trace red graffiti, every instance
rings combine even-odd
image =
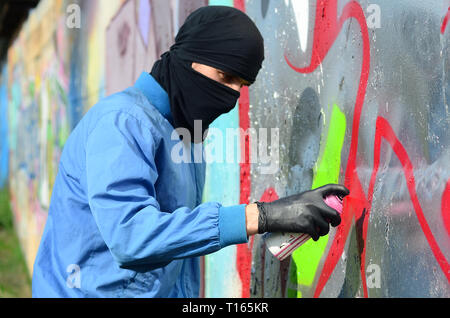
[[[254,242],[254,238],[253,235],[250,239],[248,244],[237,244],[237,255],[236,260],[237,270],[241,280],[242,288],[241,298],[249,298],[250,296],[251,269],[252,253],[253,246]]]
[[[252,253],[254,238],[251,236],[249,244],[241,244],[237,245],[237,252],[236,263],[237,269],[242,285],[242,298],[249,298],[250,294],[251,269]],[[247,135],[241,137],[241,153],[245,154],[244,160],[241,160],[240,167],[240,204],[249,204],[251,187],[250,172],[250,141],[248,133]],[[249,114],[249,94],[248,87],[242,87],[241,94],[239,101],[239,125],[242,130],[240,131],[246,131],[250,127]],[[244,12],[245,12],[245,0],[234,0],[234,7]]]
[[[379,117],[377,118],[376,127],[374,149],[374,165],[368,191],[369,202],[372,202],[374,187],[376,180],[376,176],[379,168],[380,158],[381,138],[384,138],[389,144],[399,159],[403,169],[408,189],[418,221],[435,257],[446,276],[450,281],[450,266],[438,245],[434,237],[423,213],[423,211],[417,196],[416,189],[415,180],[412,163],[405,149],[396,136],[392,128],[385,118]],[[366,237],[368,217],[364,221],[364,237]]]
[[[278,195],[275,189],[271,187],[270,187],[266,189],[260,199],[261,202],[271,202],[275,200],[279,199]]]
[[[406,151],[395,135],[389,123],[381,116],[377,120],[374,154],[375,158],[371,181],[369,187],[368,196],[366,197],[357,172],[359,130],[361,115],[365,97],[370,67],[370,41],[366,21],[363,10],[358,2],[352,1],[346,4],[339,19],[337,13],[337,0],[322,1],[317,2],[312,53],[310,64],[305,67],[297,67],[292,64],[286,55],[285,57],[287,64],[296,71],[302,73],[311,73],[320,65],[342,29],[344,22],[348,19],[353,18],[359,23],[363,42],[363,51],[362,66],[359,85],[354,108],[351,139],[349,155],[345,173],[345,185],[349,188],[351,193],[344,201],[344,211],[341,216],[342,220],[341,226],[337,228],[336,234],[326,259],[313,296],[318,298],[330,277],[343,252],[351,226],[353,217],[355,217],[359,248],[361,255],[361,276],[364,296],[368,297],[365,273],[365,260],[367,229],[373,194],[374,185],[379,165],[380,155],[381,137],[387,140],[401,162],[407,183],[408,190],[413,204],[414,209],[421,227],[437,261],[450,282],[450,270],[449,265],[441,251],[426,221],[415,190],[415,184],[412,164]]]
[[[442,217],[444,226],[445,226],[447,232],[450,236],[450,179],[449,179],[446,184],[445,190],[444,191],[442,195],[441,208]]]
[[[450,7],[449,7],[446,15],[443,20],[443,22],[441,26],[441,34],[444,34],[445,31],[448,23],[448,21],[450,18]]]
[[[339,34],[345,21],[351,18],[355,18],[359,23],[361,30],[363,42],[363,52],[362,67],[360,81],[356,99],[353,119],[351,140],[349,156],[345,178],[345,184],[350,190],[351,195],[344,200],[344,211],[341,216],[342,222],[337,231],[329,253],[325,261],[314,295],[314,297],[318,297],[326,284],[343,252],[346,240],[350,230],[353,217],[359,220],[365,217],[365,213],[368,203],[356,171],[356,164],[360,119],[366,91],[370,66],[370,47],[368,31],[364,13],[360,5],[355,1],[349,2],[344,8],[341,16],[338,21],[337,10],[337,0],[330,1],[318,1],[316,9],[316,19],[314,31],[314,38],[310,65],[303,68],[297,68],[285,57],[289,66],[298,72],[303,73],[311,73],[320,65]],[[367,295],[365,277],[363,268],[361,268],[363,284],[365,295]],[[363,233],[359,233],[360,238]]]
[[[250,240],[249,244],[241,244],[237,245],[237,268],[242,284],[242,297],[247,299],[250,295],[251,265],[252,256],[253,236]],[[250,161],[249,144],[250,142],[248,133],[241,138],[241,153],[245,153],[244,159],[240,164],[240,204],[249,204],[251,186],[250,177]],[[249,101],[248,88],[246,87],[241,90],[241,96],[239,102],[239,125],[245,132],[249,127]]]

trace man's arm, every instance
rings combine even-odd
[[[251,236],[257,234],[258,232],[258,222],[259,212],[256,204],[251,204],[247,205],[245,210],[246,214],[246,226],[247,236]]]
[[[128,113],[114,111],[103,116],[89,133],[86,146],[86,161],[87,195],[92,214],[105,243],[120,266],[125,267],[142,264],[159,267],[175,259],[199,256],[209,254],[229,245],[247,242],[245,205],[226,207],[217,202],[206,202],[194,208],[181,207],[173,211],[162,211],[156,196],[155,184],[159,176],[155,161],[155,155],[159,143],[156,131]]]

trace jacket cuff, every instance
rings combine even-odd
[[[238,244],[247,243],[248,241],[246,226],[246,217],[245,212],[246,204],[224,207],[223,206],[219,208],[219,236],[220,244],[221,248],[234,244]]]

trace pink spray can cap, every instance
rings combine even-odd
[[[324,200],[327,205],[334,209],[340,214],[342,214],[343,210],[343,199],[340,197],[336,195],[328,195]]]

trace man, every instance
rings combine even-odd
[[[213,6],[202,8],[191,14],[181,28],[172,47],[155,64],[150,74],[144,72],[134,86],[104,99],[90,109],[71,134],[63,150],[53,192],[47,221],[34,267],[32,290],[34,297],[199,297],[199,256],[215,252],[229,245],[247,242],[249,236],[259,233],[280,231],[309,233],[315,240],[329,232],[329,223],[335,227],[341,221],[338,213],[324,204],[323,199],[328,194],[348,195],[348,190],[338,185],[332,185],[272,202],[226,207],[217,202],[201,203],[204,175],[204,165],[195,163],[175,163],[171,158],[171,150],[178,141],[171,138],[174,128],[186,129],[192,136],[201,135],[194,142],[202,142],[207,127],[220,115],[229,111],[236,105],[242,86],[253,84],[264,58],[263,39],[253,22],[241,11],[228,7]],[[201,120],[203,129],[200,134],[195,132],[194,120]]]

